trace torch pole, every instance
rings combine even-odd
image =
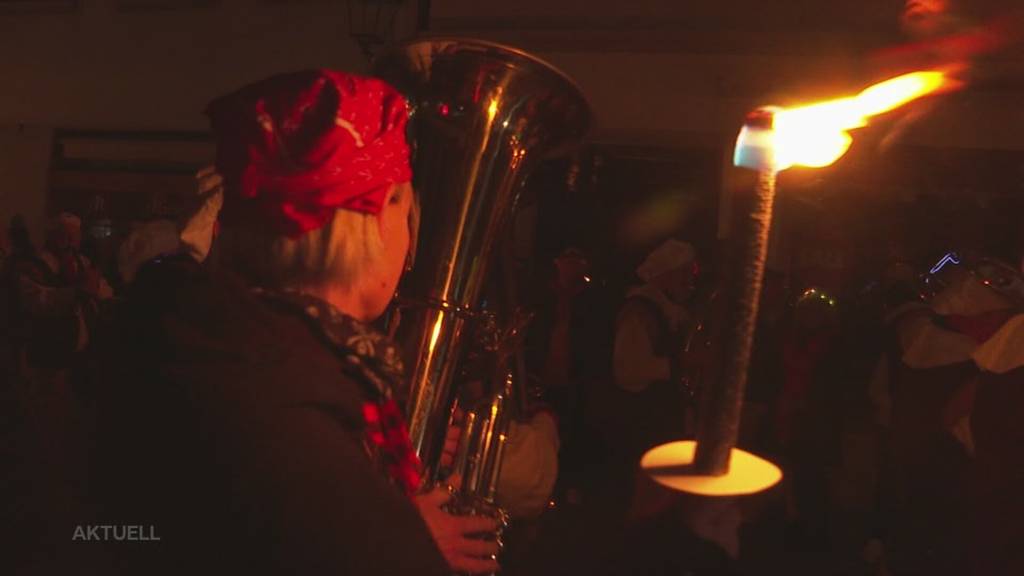
[[[736,448],[764,273],[778,172],[794,165],[821,167],[836,161],[846,152],[852,140],[847,131],[863,126],[869,117],[887,112],[905,103],[952,85],[943,71],[924,71],[903,75],[874,85],[855,96],[796,108],[761,107],[749,114],[737,138],[733,162],[735,166],[757,170],[758,177],[750,228],[734,269],[738,272],[730,283],[734,315],[721,378],[706,390],[701,403],[701,414],[695,441],[684,440],[660,445],[647,451],[641,460],[641,466],[660,484],[686,492],[710,495],[751,493],[767,488],[782,479],[781,470],[769,462]]]
[[[704,405],[702,419],[698,428],[694,466],[696,474],[717,476],[728,473],[732,450],[737,442],[744,395],[747,379],[763,281],[776,187],[777,173],[774,169],[759,169],[754,205],[750,215],[751,225],[742,254],[740,279],[742,283],[736,291],[734,329],[726,355],[727,361],[719,385],[708,390],[711,396]]]

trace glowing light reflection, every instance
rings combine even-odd
[[[941,71],[920,71],[893,78],[871,86],[855,96],[820,102],[798,107],[777,109],[774,113],[772,131],[772,143],[775,170],[780,171],[794,166],[823,167],[832,164],[846,153],[853,140],[848,131],[866,126],[871,117],[889,112],[907,103],[951,86],[952,82]]]
[[[721,476],[694,475],[688,468],[693,463],[696,447],[696,441],[688,440],[669,443],[651,449],[642,457],[641,466],[657,483],[676,490],[708,496],[731,496],[756,493],[777,484],[783,477],[782,469],[770,462],[740,449],[732,449],[729,471]]]
[[[444,311],[440,311],[433,327],[430,342],[429,349],[431,352],[436,349],[436,347],[440,334],[443,323],[444,317]]]

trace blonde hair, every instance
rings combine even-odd
[[[339,208],[324,226],[310,231],[295,239],[249,226],[225,227],[217,240],[221,262],[258,285],[276,288],[330,283],[345,289],[353,288],[358,279],[376,266],[382,259],[384,247],[378,216]],[[419,221],[418,196],[414,194],[409,217],[411,252],[414,248]]]

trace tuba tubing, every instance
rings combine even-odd
[[[437,483],[445,433],[453,410],[453,383],[466,348],[469,323],[481,316],[480,300],[496,244],[506,231],[526,177],[540,160],[569,152],[581,142],[591,123],[590,109],[578,86],[550,64],[519,50],[480,40],[456,38],[425,38],[401,44],[376,60],[373,73],[406,94],[410,110],[410,139],[413,144],[414,181],[422,206],[416,261],[399,286],[399,323],[394,333],[410,371],[408,389],[403,391],[413,446],[424,465],[426,483]],[[473,417],[479,433],[469,429],[467,433],[487,436],[457,455],[462,465],[473,465],[481,474],[475,481],[486,497],[493,498],[505,433],[501,426],[511,403],[504,390],[492,402],[502,418]]]

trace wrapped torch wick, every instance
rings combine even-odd
[[[737,292],[734,329],[726,354],[727,360],[719,386],[710,388],[705,414],[699,425],[694,463],[696,474],[719,475],[728,473],[731,453],[736,444],[752,349],[763,279],[775,192],[777,173],[773,170],[760,170],[758,176],[755,203],[751,216],[753,228],[743,253],[742,285]]]
[[[776,187],[777,174],[772,139],[774,112],[771,108],[762,108],[749,115],[737,142],[734,163],[739,166],[756,169],[758,173],[755,201],[751,214],[751,226],[741,257],[740,287],[735,293],[734,311],[736,315],[726,354],[727,360],[720,383],[709,390],[703,417],[698,429],[694,466],[696,474],[709,475],[721,475],[729,472],[730,458],[737,441],[744,394],[747,382],[765,267]]]

